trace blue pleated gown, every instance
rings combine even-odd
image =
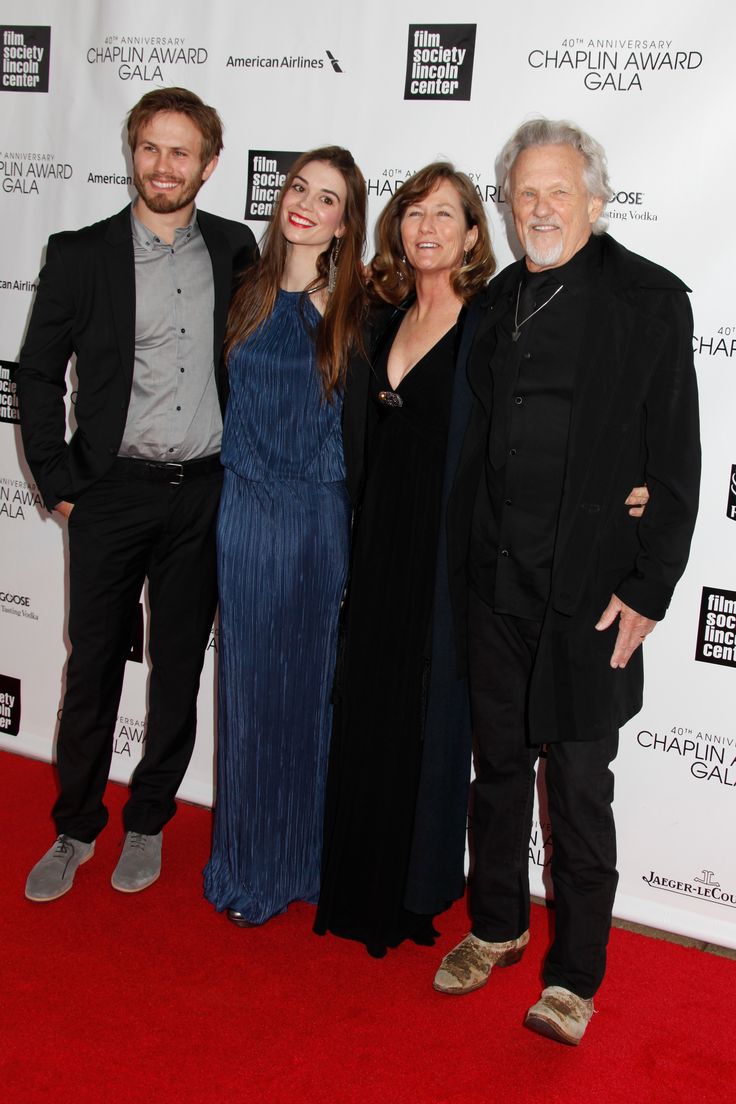
[[[314,306],[300,293],[279,292],[272,316],[230,357],[230,395],[223,433],[222,458],[225,474],[217,531],[220,615],[217,787],[212,855],[205,871],[205,895],[217,909],[235,908],[255,925],[284,910],[294,899],[315,903],[319,893],[324,793],[331,720],[330,694],[334,669],[338,612],[347,572],[350,505],[345,483],[339,401],[324,402],[310,329],[320,320]]]

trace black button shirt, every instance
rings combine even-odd
[[[491,382],[490,419],[484,478],[480,482],[474,513],[469,563],[470,586],[499,613],[540,620],[549,597],[552,565],[565,472],[569,425],[585,315],[586,276],[598,253],[598,244],[593,237],[566,265],[537,274],[522,270],[522,282],[514,291],[511,307],[496,327],[496,347],[489,363]],[[518,327],[518,340],[511,338]]]

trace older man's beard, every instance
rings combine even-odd
[[[148,209],[157,214],[165,214],[172,213],[187,207],[195,198],[204,182],[201,174],[186,185],[182,191],[169,193],[151,192],[146,189],[146,184],[155,174],[151,174],[144,177],[137,173],[134,176],[134,184],[142,201]],[[176,183],[181,183],[177,179]]]
[[[531,238],[533,231],[529,226],[526,236],[525,245],[527,257],[536,265],[543,267],[553,266],[560,260],[564,245],[561,232],[555,235],[547,248],[542,248],[536,238],[532,243]],[[535,225],[553,225],[559,232],[561,228],[554,224],[536,223]]]

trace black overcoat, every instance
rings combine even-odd
[[[529,693],[529,738],[532,743],[600,738],[629,720],[641,707],[643,684],[642,650],[638,649],[624,670],[609,667],[617,627],[598,633],[593,627],[613,593],[642,615],[659,621],[664,615],[687,560],[697,509],[700,465],[698,406],[692,342],[692,316],[686,287],[675,275],[632,253],[605,234],[588,286],[581,292],[584,332],[575,372],[566,465],[552,571],[551,593],[544,620]],[[448,550],[457,639],[461,652],[465,644],[466,564],[473,505],[484,462],[489,422],[476,400],[448,508]],[[510,266],[488,285],[469,369],[470,384],[479,393],[499,320],[513,310],[523,260]],[[646,482],[651,498],[641,520],[631,518],[623,504],[632,487]]]

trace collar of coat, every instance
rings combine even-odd
[[[597,237],[599,245],[598,260],[600,281],[597,290],[616,295],[624,295],[634,290],[664,290],[686,292],[691,290],[683,281],[666,269],[627,249],[608,234],[604,234]],[[515,294],[524,263],[524,258],[508,266],[491,281],[482,296],[481,306],[491,310],[500,304],[502,300]]]

